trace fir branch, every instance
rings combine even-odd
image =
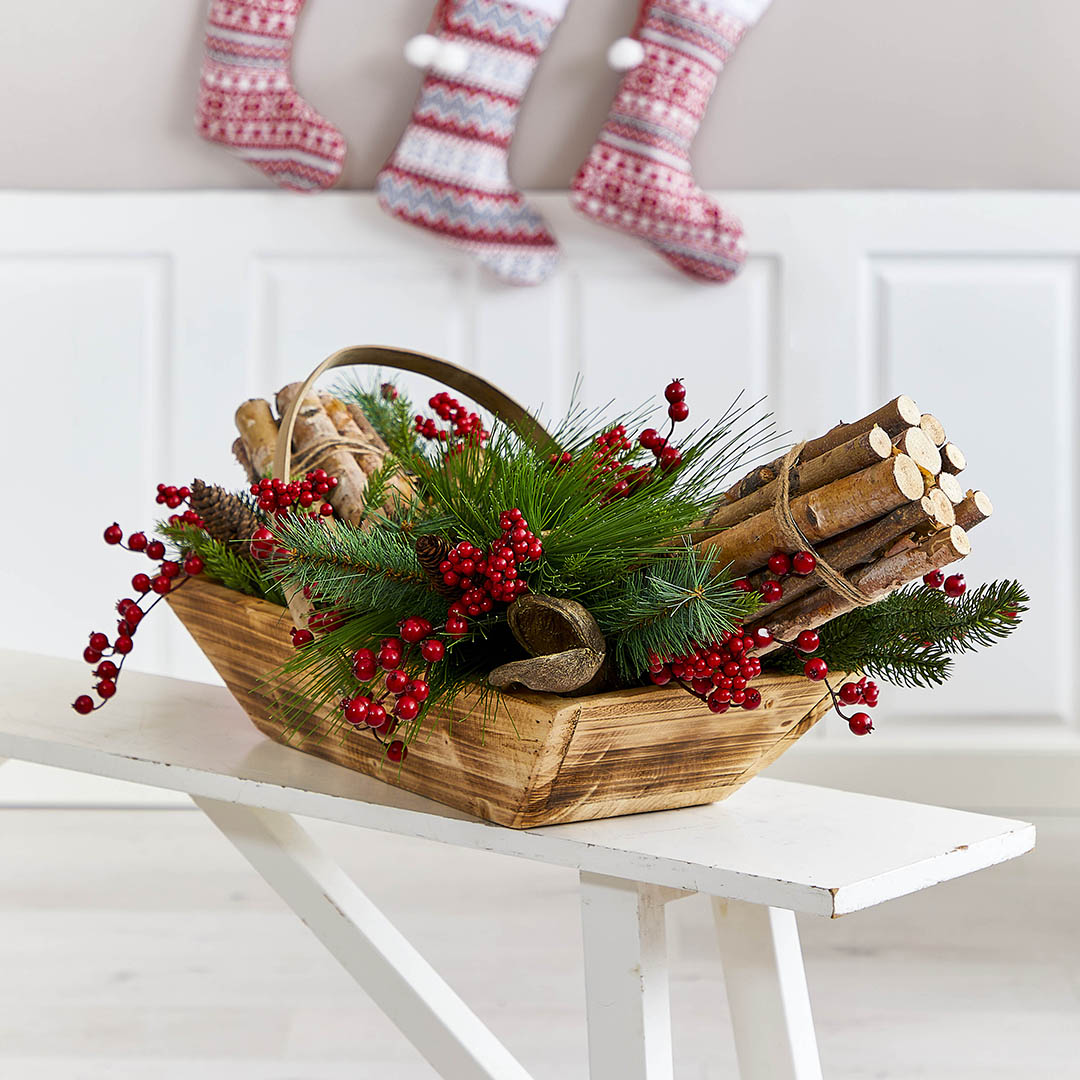
[[[860,671],[894,685],[925,687],[943,684],[952,673],[952,656],[991,646],[1007,636],[1018,627],[1030,600],[1020,583],[1008,580],[988,583],[953,601],[940,591],[912,584],[879,602],[838,617],[817,630],[822,643],[817,653],[834,670]],[[782,649],[763,658],[770,668],[787,672],[801,671],[805,659]]]
[[[387,380],[378,371],[367,385],[356,382],[347,382],[333,389],[333,393],[343,401],[353,403],[359,407],[395,457],[403,461],[408,461],[422,453],[422,444],[414,429],[415,408],[410,399],[399,390],[394,398],[383,395],[381,387]]]
[[[634,574],[592,608],[614,651],[615,662],[621,678],[639,678],[654,657],[669,658],[716,641],[748,619],[761,606],[758,595],[737,589],[719,567],[715,551],[702,555],[687,543],[680,551],[655,560],[649,567]]]
[[[407,536],[395,526],[373,520],[362,530],[337,521],[328,527],[323,521],[303,516],[287,517],[276,526],[278,539],[288,553],[272,560],[273,568],[287,590],[311,586],[341,609],[357,614],[385,611],[393,614],[395,622],[413,613],[439,622],[445,615],[446,602],[432,590]]]
[[[207,578],[227,588],[252,596],[264,598],[276,604],[285,605],[285,597],[277,583],[256,562],[240,552],[238,543],[217,540],[203,530],[187,524],[171,524],[163,522],[156,526],[157,533],[172,544],[182,556],[193,553],[199,556],[204,564],[204,573]]]

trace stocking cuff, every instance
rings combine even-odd
[[[705,6],[711,11],[731,16],[748,25],[755,24],[768,7],[772,0],[703,0]]]

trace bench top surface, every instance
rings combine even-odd
[[[726,801],[705,806],[519,831],[493,825],[347,769],[272,742],[255,729],[228,691],[221,687],[129,672],[108,707],[83,718],[68,704],[87,687],[87,666],[79,662],[0,650],[0,757],[34,762],[217,799],[419,837],[615,876],[830,916],[858,910],[1021,855],[1034,846],[1034,828],[1025,822],[757,777]]]

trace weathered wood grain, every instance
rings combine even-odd
[[[307,706],[307,721],[298,732],[283,716],[283,704],[303,703],[302,693],[265,684],[265,676],[291,655],[288,611],[196,578],[168,597],[170,604],[257,727],[274,740],[503,825],[520,828],[710,803],[727,797],[774,760],[826,712],[830,701],[820,686],[794,676],[764,676],[754,682],[764,698],[760,709],[716,716],[679,689],[645,687],[573,698],[522,691],[505,691],[497,708],[481,706],[479,690],[459,696],[450,709],[433,711],[430,727],[413,745],[402,768],[383,760],[380,744],[367,734],[338,730],[336,717]]]

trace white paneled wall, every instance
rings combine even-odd
[[[1022,634],[990,654],[961,662],[956,680],[937,693],[885,691],[876,736],[858,741],[828,723],[785,760],[789,769],[839,763],[870,787],[905,755],[920,763],[913,771],[930,797],[963,765],[982,755],[983,772],[965,767],[955,801],[996,801],[978,785],[1018,784],[1005,801],[1060,803],[1080,756],[1074,653],[1076,638],[1076,384],[1080,195],[736,193],[727,201],[743,215],[753,254],[743,275],[730,287],[703,286],[677,276],[639,244],[575,218],[559,194],[538,197],[567,250],[564,266],[551,282],[533,289],[507,289],[478,274],[467,258],[383,217],[367,194],[330,195],[235,194],[0,194],[0,331],[8,409],[7,527],[0,582],[11,603],[3,645],[77,656],[91,627],[111,628],[110,606],[136,568],[134,559],[100,545],[100,530],[115,517],[127,528],[151,524],[155,481],[185,482],[194,475],[240,483],[229,449],[235,405],[304,375],[325,354],[347,344],[382,343],[414,347],[471,366],[547,416],[563,411],[579,378],[585,401],[637,405],[675,375],[686,378],[695,418],[720,409],[741,390],[768,397],[782,427],[810,435],[903,391],[943,418],[971,461],[969,484],[989,490],[998,513],[974,535],[976,552],[963,567],[971,583],[993,576],[1021,576],[1033,592],[1034,609]],[[146,626],[132,660],[149,669],[200,678],[214,675],[168,616]],[[1033,766],[1009,768],[1013,751],[1031,761],[1053,760],[1058,780],[1040,780]],[[82,687],[59,687],[60,705]]]

